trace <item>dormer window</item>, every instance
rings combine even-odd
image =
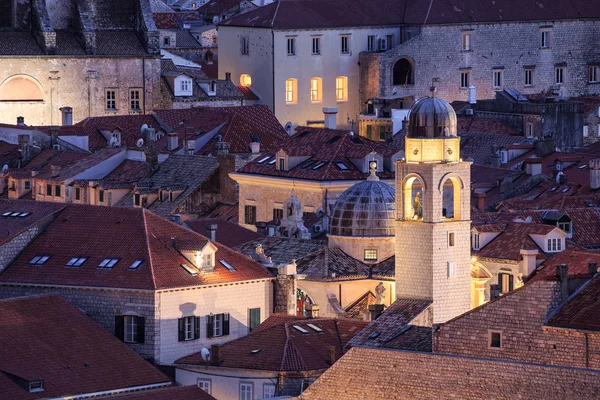
[[[571,228],[572,230],[572,223],[570,222],[558,222],[557,226],[565,232],[565,233],[570,234],[572,233]]]
[[[479,232],[472,232],[471,235],[471,239],[472,249],[475,250],[479,250],[480,248],[480,236]]]
[[[278,158],[278,170],[283,171],[285,171],[285,158]]]
[[[181,90],[184,91],[189,91],[189,81],[187,80],[182,80],[181,83]]]
[[[500,152],[501,160],[501,164],[506,164],[508,161],[508,151],[506,149],[502,149]]]
[[[548,239],[547,240],[547,247],[546,251],[549,252],[559,252],[563,250],[563,242],[561,238],[550,238]]]
[[[43,384],[43,380],[36,380],[34,381],[30,381],[29,384],[29,391],[30,393],[39,392],[43,392],[44,390]]]
[[[175,80],[174,88],[176,96],[192,96],[192,87],[193,83],[191,78],[186,75],[179,75]]]
[[[212,92],[216,92],[216,80],[215,82],[214,80],[210,82],[210,91]]]
[[[205,268],[214,268],[214,263],[213,254],[211,253],[206,253],[202,255],[202,267]]]

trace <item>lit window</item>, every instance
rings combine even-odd
[[[593,66],[589,66],[589,82],[592,83],[596,83],[600,82],[599,77],[600,73],[599,75],[600,66],[596,65],[591,65]]]
[[[136,260],[130,265],[128,269],[133,270],[138,269],[141,265],[143,262],[143,260],[141,259],[137,259],[139,260]]]
[[[211,390],[211,381],[207,379],[198,379],[197,382],[197,386],[203,390],[207,393],[210,394]]]
[[[376,49],[376,36],[372,35],[369,35],[367,38],[367,51],[375,51]]]
[[[464,32],[462,35],[462,50],[465,51],[470,51],[471,49],[471,43],[472,33],[470,32]]]
[[[29,263],[29,265],[34,265],[39,266],[43,265],[49,260],[50,256],[35,256]]]
[[[480,234],[477,232],[472,232],[471,237],[472,245],[472,249],[475,250],[479,250],[480,248]]]
[[[72,267],[76,268],[81,266],[87,259],[87,257],[73,257],[67,262],[66,267]]]
[[[252,82],[251,76],[248,74],[242,74],[240,78],[240,84],[243,86],[247,86],[245,87],[251,86]]]
[[[138,317],[134,316],[124,316],[124,341],[128,343],[138,343]]]
[[[347,101],[348,99],[348,78],[345,76],[338,76],[336,79],[336,100],[339,101]]]
[[[496,89],[501,89],[503,84],[503,71],[501,70],[494,70],[493,73],[493,88]]]
[[[141,109],[140,104],[141,94],[141,90],[139,89],[131,89],[130,92],[130,109],[133,110],[139,110]]]
[[[501,349],[502,347],[502,333],[499,331],[489,331],[488,347],[492,349]]]
[[[106,109],[109,110],[116,110],[117,106],[116,99],[116,90],[114,89],[107,89],[106,92]]]
[[[289,104],[295,104],[297,101],[297,80],[293,78],[290,78],[286,80],[286,103]]]
[[[550,47],[550,31],[548,30],[542,30],[540,33],[540,47],[545,49]]]
[[[533,86],[533,69],[529,68],[524,70],[525,74],[525,86]]]
[[[460,88],[465,89],[469,87],[469,82],[470,72],[468,71],[462,71],[461,74],[461,79]]]
[[[558,252],[562,251],[562,239],[560,238],[549,238],[551,239],[547,239],[547,252]]]
[[[202,255],[202,267],[214,267],[213,260],[213,254],[211,253],[206,253]]]
[[[344,54],[349,54],[350,52],[349,47],[350,37],[346,35],[345,36],[341,36],[341,53]]]
[[[241,43],[241,54],[244,55],[248,55],[249,53],[249,41],[248,37],[241,37],[240,41]]]
[[[114,258],[106,258],[97,266],[100,268],[112,269],[116,264],[119,260],[120,259]]]
[[[505,294],[513,290],[514,280],[513,275],[509,273],[499,273],[498,276],[498,288],[501,294]]]
[[[240,400],[253,400],[253,385],[250,383],[240,383]]]
[[[564,83],[565,73],[565,67],[556,67],[555,70],[555,83],[558,84],[562,84]]]
[[[295,52],[296,46],[296,38],[294,37],[288,37],[287,40],[287,54],[288,56],[292,56],[296,55],[296,50]]]
[[[319,55],[321,54],[320,37],[312,37],[312,55]]]
[[[321,102],[322,100],[322,79],[320,78],[312,78],[310,82],[310,90],[311,102],[316,103]]]
[[[364,252],[364,261],[377,261],[378,257],[378,253],[377,249],[365,249]]]
[[[451,262],[447,263],[447,274],[448,278],[455,277],[456,275],[456,264],[454,263],[449,263]]]
[[[263,398],[274,398],[276,395],[276,388],[274,384],[264,384],[263,387]]]

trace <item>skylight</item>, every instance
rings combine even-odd
[[[106,258],[97,266],[100,268],[112,269],[116,264],[119,260],[120,259],[114,258]]]
[[[269,162],[268,161],[268,165],[272,165],[276,163],[276,158],[272,158],[274,159]]]
[[[548,191],[553,192],[558,189],[558,187],[554,187],[552,188]]]
[[[585,169],[587,166],[587,164],[583,165],[582,165],[577,168],[579,169]]]
[[[35,256],[29,263],[29,265],[34,265],[39,266],[43,265],[49,260],[50,256]]]
[[[74,257],[69,260],[69,262],[64,266],[69,267],[74,267],[76,268],[81,266],[88,258],[89,257]]]
[[[236,271],[234,267],[229,264],[226,260],[220,260],[220,263],[231,272],[235,272]]]
[[[2,217],[7,217],[11,215],[12,213],[12,211],[7,211],[9,212],[4,212],[2,215]]]
[[[181,267],[185,270],[191,275],[193,276],[197,276],[198,274],[197,270],[193,269],[193,268],[186,264],[181,264]]]
[[[260,353],[263,350],[261,349],[255,349],[250,352],[253,355]]]
[[[561,190],[563,191],[560,192],[565,193],[570,190],[570,187],[567,187]]]
[[[31,212],[11,211],[6,211],[8,212],[4,212],[0,215],[4,218],[23,218],[31,214]]]
[[[297,325],[293,325],[292,327],[302,333],[305,334],[309,333],[309,331]]]
[[[303,170],[308,168],[317,162],[317,160],[312,159],[308,159],[299,166],[300,169],[304,169]]]
[[[311,328],[313,330],[320,333],[321,332],[323,332],[323,330],[319,327],[313,324],[307,324],[307,326]]]
[[[586,200],[584,201],[587,206],[590,207],[594,207],[594,203],[593,202],[589,200]]]
[[[324,162],[320,162],[320,163],[313,167],[312,168],[313,172],[315,170],[317,170],[326,164],[329,161],[322,161]]]
[[[345,171],[349,170],[348,166],[343,162],[339,161],[335,161],[335,164],[340,170]]]
[[[258,161],[257,160],[257,164],[261,164],[268,160],[271,156],[268,156],[264,157]]]
[[[141,259],[137,259],[130,265],[128,269],[133,270],[138,269],[140,267],[143,262],[143,260]]]
[[[379,335],[380,337],[380,332],[374,331],[376,332],[371,333],[368,337],[368,339],[374,339],[378,337]]]

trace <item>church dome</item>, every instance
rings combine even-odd
[[[375,175],[371,175],[366,181],[355,184],[341,194],[333,207],[329,228],[329,233],[332,235],[358,237],[377,237],[394,236],[395,204],[395,189],[392,185],[379,181]]]
[[[408,130],[407,137],[412,138],[432,138],[453,137],[457,136],[457,119],[455,111],[449,103],[439,98],[433,97],[426,97],[416,102],[412,107],[408,116]]]

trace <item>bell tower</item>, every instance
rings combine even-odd
[[[460,139],[457,135],[457,119],[453,108],[445,101],[434,96],[436,88],[432,87],[432,96],[423,99],[414,104],[409,114],[408,131],[405,140],[405,158],[396,163],[396,262],[395,269],[397,298],[429,300],[433,302],[433,313],[434,323],[444,322],[470,309],[470,162],[464,162],[460,157]]]

